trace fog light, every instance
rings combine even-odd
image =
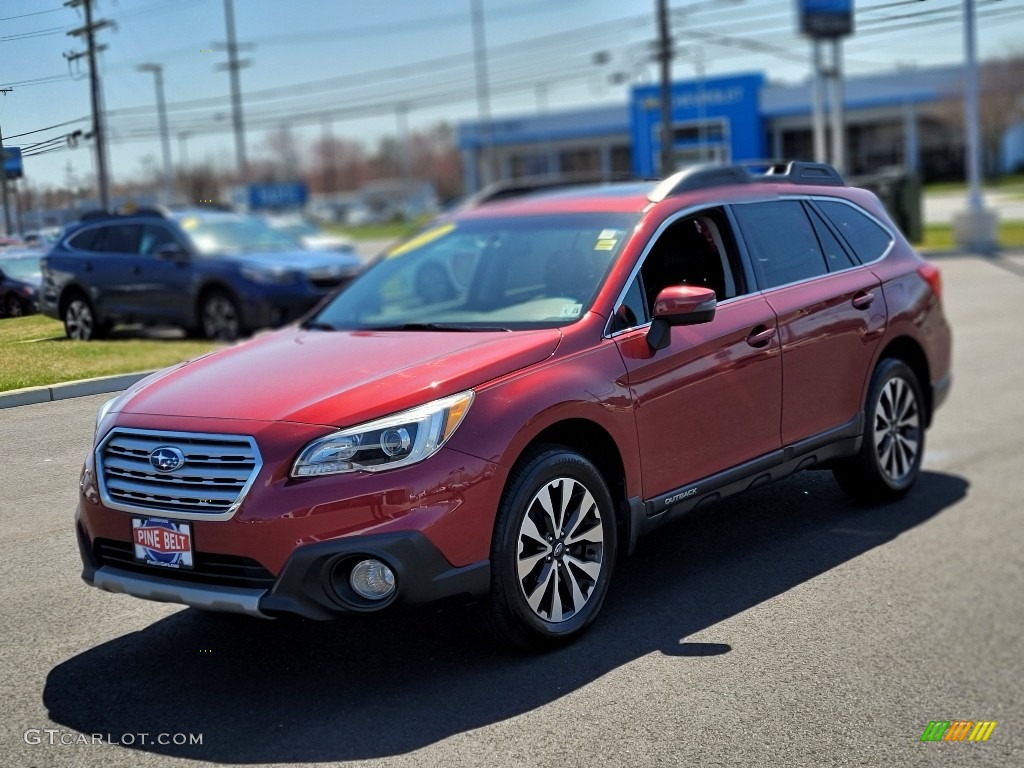
[[[393,571],[386,565],[380,561],[372,559],[360,561],[353,569],[349,578],[350,585],[355,592],[362,597],[369,600],[381,600],[391,595],[395,589],[395,577]]]

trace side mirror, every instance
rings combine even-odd
[[[717,304],[716,293],[712,290],[704,287],[683,285],[666,287],[658,294],[653,306],[653,318],[647,338],[648,343],[654,350],[662,349],[668,346],[670,338],[670,328],[674,325],[689,325],[705,323],[713,320]]]
[[[174,243],[165,243],[160,245],[155,249],[154,254],[155,258],[170,261],[183,263],[188,261],[189,254],[178,244]]]

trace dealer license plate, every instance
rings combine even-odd
[[[136,561],[148,565],[170,568],[193,568],[193,549],[190,524],[161,518],[132,518],[132,527],[134,554]]]

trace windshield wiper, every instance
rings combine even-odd
[[[416,323],[407,323],[399,325],[377,327],[367,330],[376,330],[380,331],[389,330],[437,330],[466,332],[499,331],[506,332],[511,329],[500,327],[453,323],[443,323],[431,322],[427,323],[420,322]]]
[[[337,327],[329,323],[317,320],[311,320],[302,324],[300,327],[305,330],[313,330],[334,331],[338,330]]]

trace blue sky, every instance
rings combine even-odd
[[[238,40],[255,44],[244,56],[253,63],[240,74],[246,99],[249,156],[260,156],[266,131],[287,122],[303,140],[317,137],[328,114],[334,135],[362,141],[372,147],[382,135],[395,133],[397,104],[405,104],[410,128],[476,118],[469,0],[234,0]],[[115,21],[118,28],[98,33],[108,47],[100,58],[111,133],[111,164],[115,180],[139,177],[147,159],[159,159],[152,75],[134,71],[138,63],[162,63],[172,132],[172,155],[176,164],[184,145],[190,162],[233,163],[228,76],[214,67],[226,57],[210,45],[225,39],[224,0],[98,0],[97,16]],[[499,116],[589,104],[624,103],[628,85],[610,77],[622,72],[635,83],[655,77],[649,46],[655,35],[654,0],[484,0],[493,114]],[[6,138],[89,115],[88,79],[61,55],[82,47],[65,32],[81,23],[80,15],[57,0],[3,0],[0,4],[0,85],[13,85],[14,90],[0,101],[0,125]],[[693,78],[695,59],[702,58],[708,76],[764,70],[771,79],[796,82],[807,78],[808,44],[796,34],[795,3],[790,0],[676,0],[672,14],[679,55],[673,66],[676,79]],[[858,34],[846,43],[846,69],[853,74],[958,62],[962,56],[961,0],[856,0]],[[980,53],[985,57],[1024,49],[1024,0],[978,0]],[[26,158],[26,171],[35,185],[62,184],[68,161],[79,179],[93,171],[92,151],[84,143],[77,148]],[[4,141],[23,146],[89,126],[83,121]],[[603,52],[605,63],[595,64],[595,55]]]

